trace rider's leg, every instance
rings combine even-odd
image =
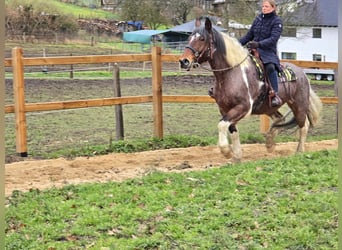
[[[278,95],[278,79],[277,72],[273,63],[267,63],[269,64],[265,64],[265,67],[266,73],[271,84],[272,88],[274,92],[274,96],[272,97],[271,104],[273,106],[278,106],[282,104],[282,102],[279,96]]]

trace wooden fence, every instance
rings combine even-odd
[[[20,156],[27,157],[27,140],[26,117],[26,112],[30,112],[58,110],[107,106],[122,104],[135,104],[152,102],[153,108],[154,137],[163,138],[163,102],[186,103],[213,103],[214,101],[211,97],[207,96],[191,95],[162,95],[162,62],[177,62],[179,55],[161,54],[161,47],[153,47],[151,53],[141,54],[133,54],[74,56],[48,57],[37,57],[27,58],[23,57],[23,50],[19,47],[12,48],[12,58],[5,58],[5,66],[13,68],[13,79],[14,105],[5,105],[5,113],[15,113],[16,139],[16,151]],[[78,100],[57,102],[29,103],[25,103],[24,66],[30,66],[63,65],[83,64],[106,63],[129,62],[145,62],[150,60],[152,64],[152,94],[144,96],[131,96],[84,100]],[[328,68],[337,70],[338,64],[330,62],[292,61],[291,62],[301,67],[310,68]],[[269,120],[267,116],[261,116],[261,122],[260,128],[263,133],[269,128]],[[338,97],[321,97],[322,102],[328,104],[338,104]]]

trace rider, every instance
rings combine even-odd
[[[280,106],[282,103],[282,101],[278,95],[278,80],[277,71],[280,71],[280,62],[279,58],[277,54],[277,43],[280,37],[283,28],[281,19],[276,13],[276,5],[275,0],[263,0],[262,5],[262,13],[257,16],[253,22],[251,27],[248,31],[246,35],[239,39],[239,42],[243,45],[247,44],[247,48],[252,49],[257,49],[257,50],[264,65],[267,76],[271,84],[273,91],[271,94],[272,97],[271,102],[271,107]]]

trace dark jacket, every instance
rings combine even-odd
[[[257,16],[253,22],[251,27],[245,36],[239,39],[240,43],[243,45],[247,44],[250,41],[255,41],[259,43],[258,51],[262,60],[264,64],[270,63],[274,63],[279,71],[280,67],[280,63],[279,58],[277,54],[277,43],[280,37],[283,27],[281,18],[274,12],[267,14],[261,14]]]

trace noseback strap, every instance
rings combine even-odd
[[[196,58],[199,56],[199,52],[194,49],[194,48],[189,45],[186,45],[185,48],[190,49],[192,51]]]

